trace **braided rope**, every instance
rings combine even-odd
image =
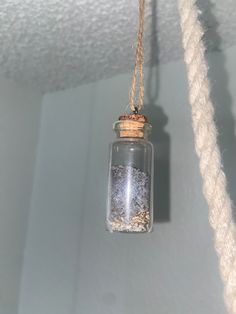
[[[143,73],[143,69],[144,53],[143,44],[144,22],[145,0],[139,0],[139,26],[137,38],[137,42],[135,58],[135,62],[133,75],[131,83],[130,91],[129,95],[130,101],[130,107],[133,112],[137,110],[135,109],[141,110],[143,106],[144,98],[144,94]],[[135,97],[138,75],[139,73],[139,84],[138,88],[139,92],[139,100],[137,105],[135,102]]]
[[[224,297],[226,306],[230,314],[236,314],[236,231],[232,216],[232,208],[231,201],[226,189],[226,182],[225,175],[222,169],[220,152],[217,143],[217,131],[214,119],[214,109],[210,97],[210,87],[207,75],[208,70],[204,54],[205,48],[202,39],[204,32],[198,18],[198,10],[194,0],[178,0],[178,5],[179,9],[185,60],[187,71],[189,90],[189,99],[192,109],[192,122],[195,139],[195,146],[198,157],[199,157],[200,169],[203,181],[203,192],[209,207],[209,220],[215,234],[215,248],[219,258],[219,265],[221,276],[225,286],[224,291]]]

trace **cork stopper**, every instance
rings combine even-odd
[[[129,137],[140,138],[144,138],[144,129],[145,123],[149,122],[148,121],[147,119],[144,115],[138,114],[130,114],[128,115],[123,115],[119,117],[120,131],[120,137]]]

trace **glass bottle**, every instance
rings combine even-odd
[[[151,125],[147,123],[146,117],[139,114],[122,115],[114,125],[113,128],[118,138],[110,144],[109,176],[108,183],[107,215],[106,220],[107,229],[111,232],[123,232],[136,233],[151,232],[153,223],[153,145],[147,139],[151,131]]]

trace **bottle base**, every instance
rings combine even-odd
[[[117,232],[118,233],[131,233],[135,234],[140,233],[149,233],[153,231],[152,225],[148,224],[139,224],[127,223],[115,221],[110,222],[110,221],[106,223],[107,228],[105,229],[111,233]]]

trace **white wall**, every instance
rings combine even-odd
[[[108,234],[104,227],[106,199],[108,143],[113,139],[112,124],[123,111],[127,102],[130,75],[122,75],[74,89],[46,95],[43,101],[43,112],[35,179],[21,288],[20,314],[142,314],[166,313],[171,314],[225,314],[222,293],[223,288],[218,271],[217,259],[213,246],[213,234],[208,222],[208,210],[201,191],[202,184],[198,168],[198,162],[194,149],[190,108],[188,104],[184,62],[175,62],[146,72],[147,81],[146,90],[146,110],[150,115],[154,128],[153,141],[158,150],[156,181],[158,198],[155,204],[155,215],[156,221],[153,233],[145,235]],[[216,101],[217,122],[219,127],[221,148],[224,152],[224,162],[230,178],[230,189],[232,193],[233,173],[235,156],[233,150],[235,146],[234,120],[236,116],[236,74],[235,47],[223,53],[215,53],[208,55],[213,68],[210,72],[213,84],[213,97]],[[170,165],[168,165],[168,145],[170,144]]]
[[[16,314],[18,311],[18,303],[21,273],[23,261],[23,253],[25,245],[28,215],[33,182],[34,166],[38,136],[42,95],[36,91],[32,91],[28,88],[4,79],[0,79],[0,166],[0,268],[0,314]]]

